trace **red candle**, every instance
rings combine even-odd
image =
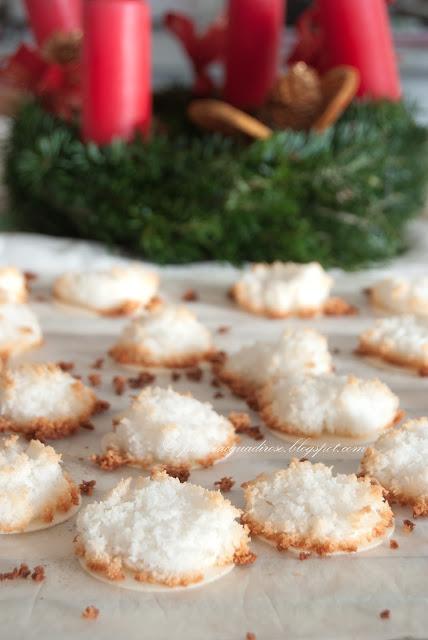
[[[151,33],[150,11],[148,4],[142,0],[86,0],[84,7],[83,88],[83,138],[101,144],[106,144],[117,138],[130,140],[138,130],[146,134],[150,126],[151,114]]]
[[[284,25],[285,11],[285,0],[229,0],[228,28],[226,54],[226,74],[225,97],[227,101],[238,107],[245,108],[257,107],[263,104],[276,79],[278,68],[281,36]]]
[[[318,0],[320,12],[320,22],[324,32],[329,61],[331,67],[344,64],[354,66],[359,70],[361,79],[358,95],[378,99],[384,98],[398,101],[401,95],[401,89],[397,65],[389,22],[386,0]]]
[[[58,32],[71,32],[81,30],[82,13],[82,0],[25,0],[26,8],[30,24],[39,47],[50,37]]]

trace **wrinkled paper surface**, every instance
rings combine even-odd
[[[386,639],[428,637],[428,523],[418,519],[414,533],[404,536],[402,520],[412,516],[407,509],[398,508],[394,538],[399,542],[399,549],[391,550],[388,544],[359,555],[301,561],[261,543],[252,544],[259,558],[253,566],[238,568],[217,583],[189,592],[150,594],[127,591],[101,583],[84,573],[73,554],[74,519],[43,532],[0,537],[0,571],[6,571],[22,562],[45,565],[47,578],[41,583],[21,580],[0,583],[0,629],[5,640],[87,639],[168,640],[243,640],[249,630],[257,635],[257,640],[310,639],[340,640],[344,638]],[[185,290],[193,287],[201,298],[190,306],[214,333],[218,348],[231,350],[257,339],[275,339],[285,326],[313,326],[328,335],[331,350],[340,350],[334,357],[338,372],[382,378],[400,397],[402,406],[410,417],[428,414],[428,380],[391,366],[376,364],[353,355],[358,333],[372,323],[375,316],[361,290],[389,272],[408,274],[425,272],[427,265],[428,223],[420,220],[410,228],[413,250],[386,268],[351,274],[335,273],[337,283],[334,292],[360,307],[360,315],[355,317],[276,321],[251,316],[237,309],[225,294],[238,273],[233,267],[210,265],[160,269],[162,294],[168,301],[177,302]],[[94,244],[29,235],[5,234],[0,236],[0,264],[12,264],[37,273],[30,302],[40,319],[45,337],[45,346],[24,356],[31,361],[75,361],[75,372],[87,377],[95,359],[104,356],[127,320],[107,319],[39,300],[40,296],[48,297],[53,278],[63,270],[93,268],[121,261]],[[262,472],[281,468],[294,455],[330,463],[339,471],[356,471],[361,451],[319,452],[307,450],[301,443],[283,442],[264,429],[265,442],[261,443],[242,437],[243,449],[211,469],[192,472],[191,480],[208,488],[223,476],[232,476],[237,483],[228,497],[238,506],[243,505],[240,484]],[[99,451],[101,435],[110,430],[112,417],[129,404],[130,389],[121,398],[113,394],[111,382],[114,375],[132,376],[132,371],[117,366],[106,358],[99,395],[111,403],[111,411],[94,419],[95,431],[82,430],[77,435],[52,444],[63,453],[64,464],[76,481],[97,479],[94,497],[83,497],[83,504],[98,499],[122,477],[138,475],[138,471],[123,469],[110,473],[101,472],[86,460],[90,454]],[[198,399],[211,401],[220,413],[246,409],[245,404],[224,389],[224,398],[213,400],[216,390],[207,371],[202,382],[191,382],[184,377],[173,386],[182,391],[190,390]],[[101,612],[96,621],[81,619],[81,613],[87,605],[95,605]],[[157,374],[158,385],[172,384],[169,371]],[[215,333],[220,325],[231,325],[230,333]],[[379,613],[389,608],[390,620],[380,620]],[[254,424],[261,424],[254,413]]]

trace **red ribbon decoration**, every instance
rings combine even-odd
[[[193,89],[194,93],[200,96],[211,95],[215,89],[215,85],[208,72],[208,67],[215,62],[223,60],[225,55],[227,24],[225,17],[220,17],[216,20],[202,33],[197,33],[194,22],[185,14],[170,12],[164,17],[164,26],[178,39],[190,60],[195,74]]]
[[[0,112],[9,113],[11,109],[11,101],[18,102],[30,94],[41,100],[47,109],[66,119],[72,119],[81,108],[80,87],[80,63],[71,63],[62,65],[47,62],[37,50],[32,49],[26,45],[21,45],[15,53],[7,61],[3,68],[0,68]]]

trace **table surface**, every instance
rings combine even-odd
[[[402,520],[411,514],[401,507],[396,511],[396,534],[399,550],[391,550],[388,545],[358,555],[302,561],[255,541],[252,545],[259,558],[250,568],[238,568],[217,583],[189,592],[158,594],[136,593],[100,583],[83,572],[73,555],[74,519],[44,532],[2,537],[0,548],[0,571],[5,571],[22,562],[46,566],[46,581],[39,583],[20,581],[0,584],[0,629],[7,629],[7,640],[59,638],[114,639],[118,638],[158,640],[242,640],[248,630],[257,634],[258,640],[317,638],[321,640],[427,638],[428,600],[426,577],[428,570],[428,523],[420,519],[411,537],[403,534]],[[352,318],[274,321],[252,316],[237,309],[225,294],[238,274],[232,266],[204,265],[160,269],[162,294],[169,302],[178,302],[186,288],[195,288],[201,298],[191,306],[200,318],[214,333],[218,347],[229,351],[256,339],[274,339],[285,326],[312,326],[327,334],[331,349],[339,351],[334,357],[338,372],[381,378],[399,395],[403,409],[411,416],[428,415],[428,380],[389,366],[376,365],[352,354],[359,332],[370,325],[375,317],[361,290],[386,273],[427,273],[428,220],[420,220],[409,227],[414,249],[387,267],[352,274],[334,273],[336,280],[335,292],[358,306],[361,314]],[[76,372],[86,377],[95,358],[105,355],[124,323],[124,319],[107,319],[60,307],[50,302],[49,293],[53,278],[62,270],[100,267],[119,261],[94,244],[28,235],[0,235],[0,264],[14,264],[38,274],[30,302],[40,319],[46,340],[42,348],[25,357],[29,360],[75,361]],[[333,464],[336,471],[356,471],[363,447],[348,451],[341,446],[335,456],[328,450],[316,452],[300,441],[282,442],[263,428],[265,439],[262,445],[244,437],[239,450],[212,469],[193,472],[190,480],[212,489],[214,480],[230,475],[237,481],[229,497],[238,506],[243,505],[240,484],[261,472],[283,467],[293,455]],[[77,481],[97,479],[95,495],[82,501],[98,499],[122,477],[139,473],[134,470],[119,470],[110,474],[98,470],[86,458],[99,450],[101,436],[111,429],[111,418],[129,403],[129,393],[120,398],[112,393],[111,378],[127,371],[106,359],[99,396],[113,403],[110,412],[95,419],[95,432],[84,431],[54,444],[64,457],[64,464]],[[224,398],[215,400],[208,371],[200,384],[184,378],[174,385],[178,390],[191,391],[198,399],[211,401],[220,413],[245,409],[245,404],[224,389]],[[101,609],[98,621],[82,620],[80,613],[89,604]],[[170,372],[157,371],[157,383],[163,386],[171,384]],[[215,333],[219,325],[230,325],[231,332],[223,335]],[[380,620],[379,613],[386,608],[392,612],[389,620]]]

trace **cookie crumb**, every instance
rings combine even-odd
[[[217,378],[213,378],[210,383],[212,387],[216,388],[220,388],[221,387],[221,383],[219,379]]]
[[[104,400],[98,399],[97,402],[95,409],[95,414],[99,414],[109,410],[110,408],[110,404],[109,402]]]
[[[115,376],[112,381],[113,387],[116,395],[121,395],[125,392],[126,386],[126,378],[123,376]]]
[[[165,468],[166,473],[170,476],[177,479],[182,483],[186,482],[190,476],[190,471],[187,467],[183,467],[177,466],[178,467],[169,466]]]
[[[204,373],[201,367],[197,366],[190,369],[186,371],[186,378],[192,381],[199,382],[202,380]]]
[[[222,392],[218,391],[213,395],[214,399],[219,399],[224,398],[224,394]]]
[[[257,557],[253,552],[249,551],[246,554],[237,556],[236,554],[234,557],[234,561],[235,565],[239,566],[242,565],[247,565],[252,564],[256,561]]]
[[[233,487],[235,483],[235,482],[232,477],[223,477],[218,481],[214,481],[214,486],[222,492],[229,492]]]
[[[187,289],[183,294],[181,300],[187,302],[195,302],[199,300],[199,294],[193,289]]]
[[[384,620],[389,619],[390,617],[390,610],[388,609],[384,609],[386,610],[381,611],[379,615],[380,618]]]
[[[407,535],[411,534],[416,526],[415,523],[408,519],[404,519],[403,522],[404,533]]]
[[[37,565],[34,569],[31,575],[32,580],[36,582],[41,582],[45,580],[45,570],[43,566],[41,565]]]
[[[246,640],[256,640],[256,636],[255,634],[251,632],[247,632],[246,636]]]
[[[229,332],[230,332],[231,328],[229,325],[222,325],[218,327],[217,332],[219,334],[225,334]]]
[[[399,544],[398,543],[395,539],[391,539],[390,541],[390,545],[389,545],[391,549],[395,550],[399,548]]]
[[[311,553],[302,551],[302,552],[299,553],[299,559],[300,561],[304,561],[310,558],[311,557]]]
[[[229,415],[229,420],[235,428],[236,432],[240,433],[251,427],[251,420],[249,415],[243,412],[231,412]]]
[[[181,374],[179,372],[173,371],[171,374],[171,378],[173,382],[180,380],[181,378]]]
[[[15,567],[12,571],[0,573],[0,582],[11,580],[20,579],[26,579],[30,576],[31,572],[27,564],[21,563],[20,567]]]
[[[90,368],[96,369],[100,369],[103,367],[105,359],[102,357],[101,357],[97,359],[90,365]]]
[[[81,427],[86,430],[93,431],[95,430],[95,427],[92,422],[88,421],[81,423]]]
[[[61,361],[57,363],[57,365],[61,370],[65,372],[69,372],[74,369],[76,363],[72,362]]]
[[[98,387],[100,386],[102,382],[102,378],[100,374],[96,373],[93,373],[88,375],[88,379],[90,384],[94,387]]]
[[[28,271],[24,271],[24,277],[27,282],[28,283],[29,283],[38,279],[38,274],[34,273],[36,272]]]
[[[151,373],[146,371],[141,371],[136,377],[132,378],[128,378],[128,384],[131,389],[141,389],[155,382],[156,376]]]
[[[83,495],[92,496],[93,494],[94,488],[96,485],[96,481],[94,480],[87,481],[83,480],[79,486],[80,492]]]
[[[99,614],[99,609],[92,605],[86,607],[83,611],[81,615],[82,618],[87,619],[94,620],[98,618]]]

